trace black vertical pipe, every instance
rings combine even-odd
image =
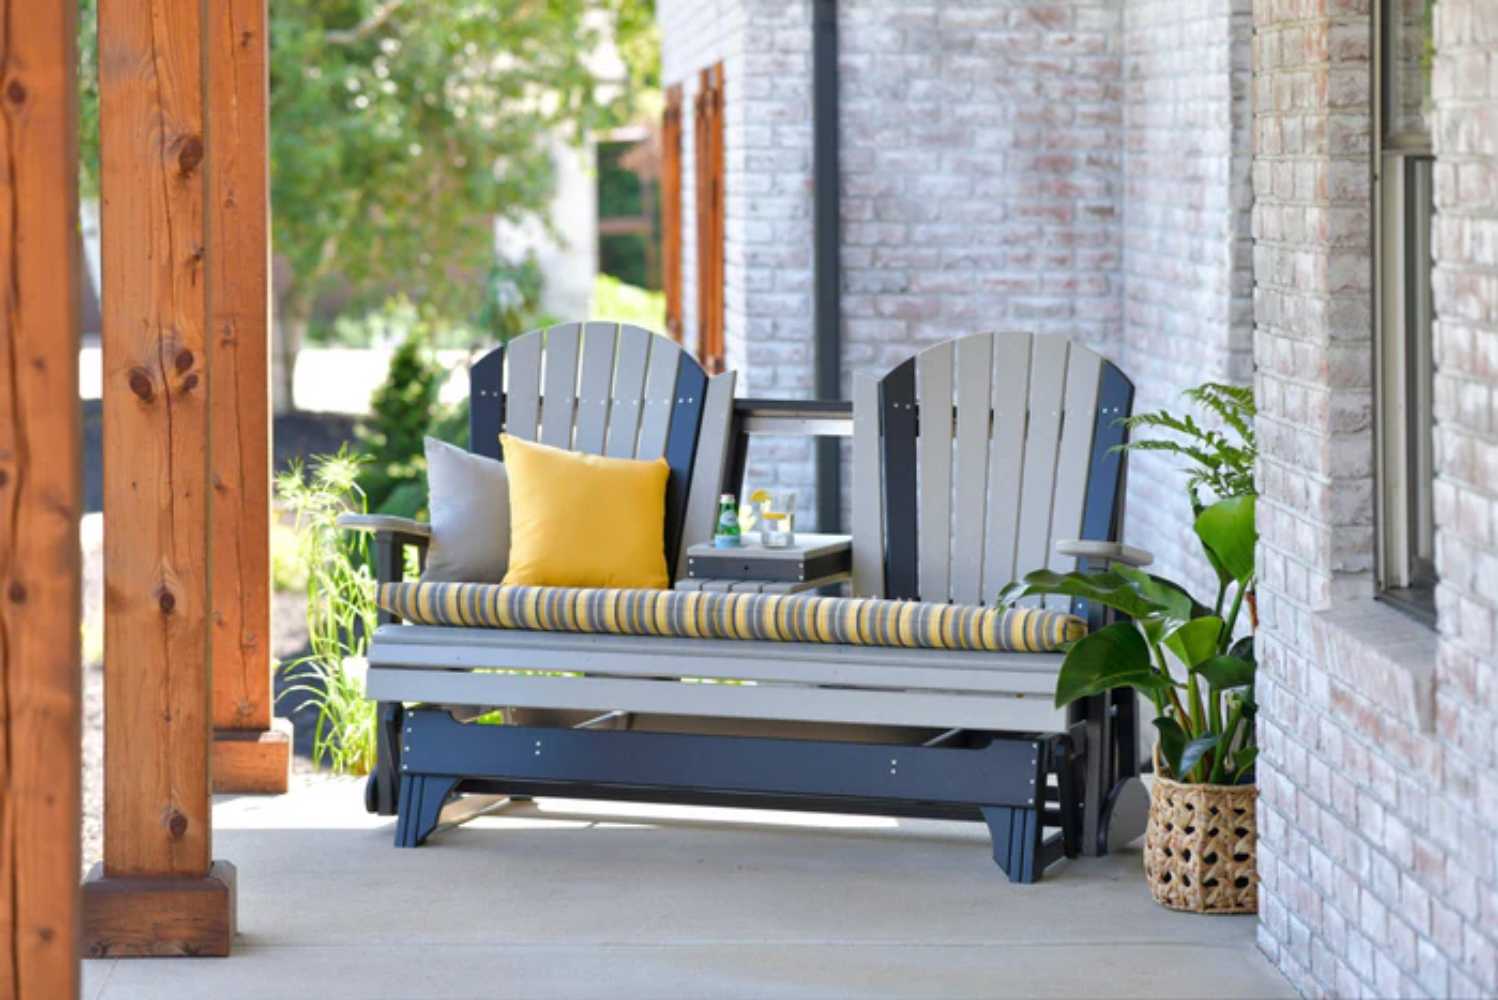
[[[837,400],[843,398],[840,291],[840,198],[838,50],[835,0],[813,0],[814,254],[814,346],[816,399]],[[817,529],[824,531],[840,531],[842,515],[840,441],[835,438],[816,438]]]

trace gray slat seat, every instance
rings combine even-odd
[[[390,623],[379,628],[371,648],[368,694],[382,702],[382,770],[374,803],[381,812],[401,811],[396,842],[412,846],[426,839],[447,799],[458,789],[719,801],[736,795],[796,806],[836,800],[846,807],[934,815],[981,815],[995,832],[995,858],[1013,877],[1028,880],[1059,854],[1098,849],[1107,826],[1101,801],[1133,761],[1100,753],[1115,706],[1100,702],[1070,714],[1051,707],[1059,656],[425,626]],[[1090,557],[1133,558],[1118,542],[1122,510],[1122,462],[1113,450],[1133,393],[1126,378],[1097,354],[1060,338],[984,333],[935,346],[879,378],[857,378],[854,403],[854,592],[861,595],[971,604],[989,604],[1002,586],[1032,568],[1075,565],[1056,545],[1087,538]],[[637,457],[665,454],[673,467],[667,531],[669,562],[681,573],[688,544],[708,538],[727,459],[732,374],[709,378],[675,344],[635,327],[575,323],[523,336],[475,365],[471,388],[474,450],[498,457],[498,430],[581,451]],[[863,787],[861,774],[833,774],[814,786],[762,776],[795,743],[805,752],[868,726],[902,751],[910,787]],[[996,769],[967,750],[1023,756],[1009,796],[930,788],[915,774],[928,767],[949,785],[971,770]],[[616,729],[460,725],[452,719],[501,705],[521,724],[543,711]],[[655,753],[721,760],[712,774],[670,774],[649,764]],[[1051,811],[1035,788],[1096,787],[1091,811],[1073,794]],[[624,737],[639,773],[617,771],[615,739]],[[740,737],[713,737],[711,720],[739,720]],[[875,751],[882,778],[905,773],[881,757],[888,745],[856,744]],[[1041,825],[1063,827],[1048,853],[1042,850]],[[804,724],[807,741],[787,740],[783,724]],[[774,728],[777,739],[754,739],[758,722]],[[404,525],[405,539],[419,544],[422,526]],[[533,741],[535,752],[516,757],[519,739]],[[383,537],[401,538],[387,521]]]

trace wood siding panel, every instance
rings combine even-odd
[[[723,126],[724,88],[723,64],[701,70],[694,114],[698,269],[697,280],[698,304],[698,330],[697,353],[700,363],[711,375],[723,371],[725,366],[724,303],[724,130]]]
[[[208,605],[208,442],[205,315],[204,141],[201,4],[195,0],[99,0],[103,315],[104,507],[109,523],[129,527],[105,535],[105,641],[111,662],[105,695],[105,874],[204,877],[210,868]]]
[[[6,54],[0,90],[0,267],[6,278],[0,289],[0,939],[0,997],[68,997],[78,995],[80,764],[80,569],[78,523],[81,501],[78,385],[79,269],[77,227],[76,4],[0,0],[0,47]]]
[[[269,298],[268,101],[266,0],[219,0],[205,9],[212,13],[207,22],[206,165],[207,288],[211,455],[213,725],[219,729],[269,731],[272,715],[270,641],[270,517]]]
[[[666,300],[666,332],[677,344],[683,340],[682,260],[682,158],[681,153],[682,131],[682,90],[679,84],[666,89],[661,135],[662,152],[661,205],[663,283]]]

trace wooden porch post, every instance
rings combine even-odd
[[[76,997],[78,990],[78,893],[80,810],[80,567],[78,523],[81,501],[78,378],[79,276],[77,201],[76,4],[0,0],[0,47],[6,52],[0,83],[0,312],[0,997]]]
[[[206,77],[207,293],[211,411],[211,479],[213,575],[211,585],[213,790],[220,793],[285,793],[288,786],[291,743],[290,721],[273,717],[270,648],[270,515],[268,85],[266,0],[215,0],[205,30]]]
[[[205,223],[204,27],[201,0],[99,0],[105,561],[105,796],[104,859],[84,883],[84,947],[87,955],[227,955],[235,932],[234,867],[211,859],[210,569],[207,260],[210,254]]]

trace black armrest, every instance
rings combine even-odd
[[[379,583],[400,582],[404,577],[404,549],[409,545],[417,548],[420,561],[424,566],[426,550],[431,538],[431,527],[428,523],[394,515],[345,513],[338,517],[337,526],[350,530],[367,532],[374,535],[373,550],[376,578]],[[394,621],[394,616],[380,612],[381,622]]]
[[[391,515],[346,513],[338,516],[337,525],[346,529],[376,533],[383,532],[409,536],[414,539],[429,540],[431,535],[431,524],[410,518]]]

